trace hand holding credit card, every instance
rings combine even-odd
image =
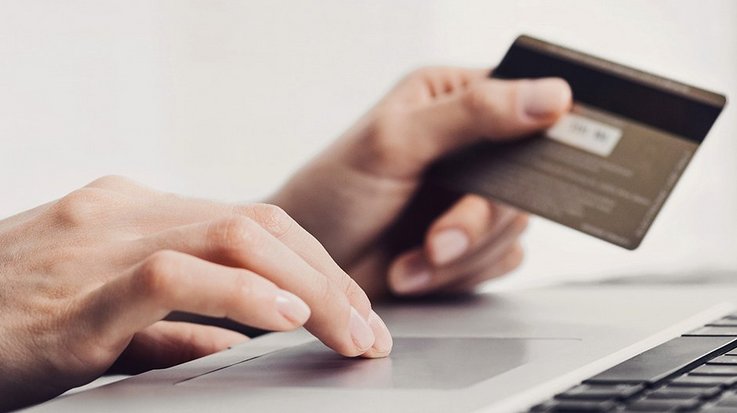
[[[638,247],[663,204],[726,103],[724,96],[627,67],[526,36],[519,36],[491,76],[504,79],[558,77],[565,79],[572,88],[574,101],[571,111],[550,128],[533,137],[508,143],[484,142],[466,148],[436,163],[428,172],[428,180],[451,189],[487,196],[629,249]]]

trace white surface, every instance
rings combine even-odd
[[[103,174],[123,174],[163,189],[225,200],[259,199],[277,187],[292,171],[335,138],[404,73],[423,64],[494,65],[517,34],[525,32],[690,83],[737,96],[737,1],[445,1],[335,0],[293,1],[75,1],[1,0],[0,11],[0,185],[3,189],[0,216],[7,216],[61,195]],[[701,268],[737,269],[737,184],[737,109],[731,104],[723,114],[639,250],[631,253],[542,220],[534,221],[527,238],[528,260],[514,278],[536,279],[553,276],[592,277],[598,274]]]

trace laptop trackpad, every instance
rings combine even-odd
[[[481,337],[464,338],[426,337],[395,337],[393,351],[390,357],[382,359],[351,359],[340,356],[317,341],[274,352],[179,383],[181,385],[203,385],[249,387],[311,387],[334,388],[369,388],[450,389],[467,387],[515,368],[543,355],[550,357],[573,344],[571,339],[489,338]]]

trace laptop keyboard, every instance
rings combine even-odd
[[[648,350],[595,376],[541,404],[531,408],[528,412],[576,412],[705,412],[714,413],[737,412],[737,313],[728,316]]]

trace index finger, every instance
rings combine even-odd
[[[368,322],[376,339],[375,345],[363,355],[368,357],[383,356],[391,350],[392,344],[391,335],[380,317],[372,310],[370,301],[363,289],[336,263],[319,241],[302,227],[282,209],[274,205],[260,203],[241,205],[224,204],[205,200],[175,197],[157,198],[154,202],[162,203],[145,209],[147,216],[139,218],[148,222],[165,222],[167,227],[189,225],[193,222],[211,221],[215,218],[220,217],[227,219],[240,216],[248,218],[259,225],[274,238],[287,247],[311,267],[329,280],[331,284],[341,291],[362,318]],[[144,257],[154,249],[162,247],[180,249],[174,245],[180,243],[184,251],[188,251],[187,243],[181,235],[178,242],[176,236],[167,233],[180,231],[176,227],[151,237],[148,245],[141,250],[140,256]]]
[[[338,280],[319,271],[310,265],[294,251],[271,234],[252,219],[242,216],[232,216],[224,219],[172,229],[147,238],[140,242],[141,256],[149,251],[165,248],[180,251],[206,260],[253,271],[268,279],[284,290],[290,291],[303,299],[312,310],[312,315],[306,324],[306,328],[330,347],[346,356],[364,355],[370,357],[387,355],[391,348],[391,341],[388,331],[381,320],[370,308],[370,303],[358,286],[344,273],[344,278]],[[361,292],[353,297],[364,296],[367,315],[362,315],[348,297],[347,289],[357,289]]]

